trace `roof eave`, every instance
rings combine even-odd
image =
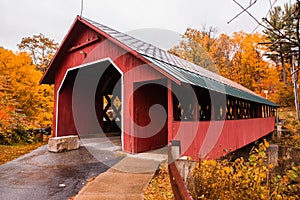
[[[59,57],[63,52],[62,50],[63,46],[65,43],[71,32],[75,26],[78,21],[80,20],[80,16],[77,15],[77,16],[73,22],[64,38],[61,43],[55,54],[51,60],[49,65],[48,65],[47,69],[43,75],[39,83],[42,84],[54,84],[54,71],[56,62]]]
[[[176,83],[180,85],[181,84],[180,80],[177,79],[173,76],[164,71],[154,64],[145,58],[139,53],[121,42],[108,34],[100,29],[96,27],[87,21],[81,18],[79,20],[84,24],[95,31],[96,32],[100,34],[118,46],[124,49],[128,52],[132,54],[134,56],[138,58],[155,69],[162,74]]]
[[[142,56],[137,52],[119,41],[111,36],[100,29],[91,24],[79,16],[77,16],[72,24],[63,40],[51,61],[46,71],[40,81],[40,84],[54,84],[54,80],[56,64],[59,59],[62,55],[64,51],[62,49],[72,31],[77,23],[80,22],[82,23],[93,30],[112,42],[124,49],[147,64],[148,64],[155,69],[170,79],[178,84],[182,84],[179,80],[162,70],[154,64],[149,61]]]

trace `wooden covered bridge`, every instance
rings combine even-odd
[[[276,104],[267,100],[238,84],[187,61],[170,54],[166,51],[147,43],[88,19],[77,17],[55,55],[41,81],[42,84],[55,84],[55,90],[53,132],[54,137],[73,135],[116,133],[120,135],[123,152],[138,153],[162,147],[173,141],[180,145],[181,155],[188,155],[194,159],[203,158],[217,158],[224,154],[224,150],[234,150],[242,147],[268,134],[274,130]]]

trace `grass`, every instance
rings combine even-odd
[[[173,194],[169,176],[168,172],[168,168],[167,161],[161,163],[158,171],[154,176],[150,182],[147,188],[144,192],[144,199],[147,200],[157,200],[155,199],[164,200],[175,199]]]
[[[36,149],[37,148],[46,144],[46,142],[38,142],[40,143],[30,144],[25,144],[7,145],[0,145],[0,164],[3,164],[10,161],[15,159]]]

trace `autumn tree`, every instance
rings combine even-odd
[[[22,40],[20,44],[18,44],[18,47],[20,51],[25,51],[29,53],[30,54],[34,64],[35,64],[37,69],[43,72],[45,72],[45,71],[53,56],[58,47],[58,44],[52,39],[50,39],[46,37],[42,34],[37,35],[33,35],[32,37],[26,37],[22,38]]]
[[[221,75],[230,79],[234,79],[233,74],[234,72],[231,60],[233,53],[233,40],[229,36],[225,34],[221,34],[215,41],[211,48],[210,49],[210,54],[215,63],[218,68],[218,70]]]
[[[266,50],[265,46],[258,45],[266,39],[263,35],[257,33],[251,34],[247,34],[243,32],[237,32],[230,36],[222,34],[216,37],[214,28],[204,29],[201,31],[188,28],[185,33],[182,40],[179,45],[172,48],[170,52],[180,57],[219,74],[232,80],[260,94],[262,94],[264,90],[271,90],[273,88],[270,82],[266,81],[268,74],[268,69],[270,65],[263,57]]]
[[[0,116],[0,131],[17,128],[17,126],[32,127],[43,127],[47,124],[51,124],[52,118],[52,105],[53,89],[49,86],[40,86],[39,81],[43,74],[37,70],[30,57],[27,53],[23,52],[19,53],[15,53],[0,47],[0,105],[1,109]]]
[[[31,37],[24,37],[21,42],[18,46],[20,50],[25,50],[31,57],[36,67],[36,69],[44,73],[59,45],[52,39],[46,37],[42,34],[38,35],[34,35]],[[39,105],[38,104],[39,119],[36,121],[43,127],[48,126],[52,124],[53,99],[54,94],[53,91],[53,86],[40,85],[38,91]],[[40,80],[41,76],[39,79]]]
[[[232,80],[233,80],[254,91],[260,94],[265,90],[270,90],[269,86],[265,84],[265,80],[268,75],[267,70],[271,65],[263,59],[263,55],[266,50],[264,46],[258,45],[260,42],[264,41],[264,36],[260,34],[256,33],[252,34],[247,34],[243,32],[235,32],[232,38],[233,44],[232,63],[233,73]]]
[[[182,58],[196,64],[213,72],[217,72],[218,70],[215,65],[210,56],[209,52],[215,41],[215,38],[216,28],[212,27],[207,28],[204,26],[201,31],[200,31],[196,29],[188,28],[182,37],[183,38],[179,45],[176,46],[170,49],[169,52]]]

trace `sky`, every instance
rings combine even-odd
[[[208,27],[211,26],[217,27],[218,33],[225,33],[229,35],[237,31],[242,31],[250,33],[254,30],[257,24],[250,16],[244,13],[230,23],[226,23],[243,10],[232,0],[153,0],[149,1],[133,0],[84,0],[82,16],[86,17],[122,32],[126,32],[146,41],[152,43],[153,39],[159,41],[158,44],[165,40],[169,36],[170,43],[164,44],[162,48],[168,48],[178,42],[179,34],[183,34],[187,27],[200,29],[204,26]],[[22,38],[41,33],[59,43],[62,41],[76,16],[81,14],[81,0],[0,0],[0,46],[16,51],[18,42],[19,44]],[[285,3],[295,2],[295,0],[258,0],[249,10],[256,18],[260,20],[265,17],[270,8],[270,3],[275,2],[275,6],[282,5]],[[235,0],[245,7],[256,0]],[[159,33],[165,37],[160,38]],[[257,29],[258,32],[263,29]]]

